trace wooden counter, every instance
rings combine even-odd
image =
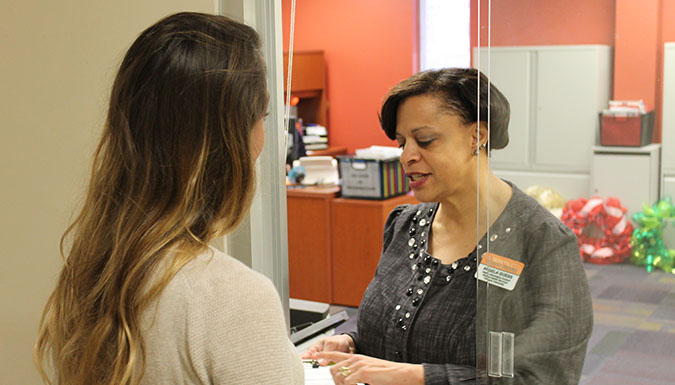
[[[388,215],[397,205],[418,203],[412,195],[404,195],[384,200],[367,200],[344,198],[339,198],[339,187],[306,187],[297,189],[291,188],[287,189],[287,202],[290,297],[295,298],[358,307],[366,288],[373,276],[381,254],[383,230]]]
[[[335,157],[339,155],[347,155],[347,148],[343,146],[331,146],[326,149],[322,150],[307,150],[307,156],[331,156]]]
[[[287,194],[288,249],[289,261],[289,283],[290,297],[328,303],[332,303],[331,246],[331,201],[339,194],[340,188],[335,186],[324,188],[319,187],[287,188]]]
[[[389,214],[395,207],[404,204],[414,204],[419,202],[411,195],[403,195],[385,200],[366,200],[343,198],[333,199],[331,207],[332,223],[331,232],[332,252],[332,259],[333,303],[343,305],[358,307],[363,295],[375,272],[382,250],[382,241],[384,225]]]

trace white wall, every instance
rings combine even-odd
[[[41,311],[54,283],[61,264],[58,248],[60,236],[76,210],[83,194],[91,156],[102,126],[109,89],[117,66],[125,50],[142,30],[165,15],[183,10],[215,13],[217,1],[211,0],[137,0],[93,1],[89,0],[29,1],[1,0],[0,5],[0,45],[2,52],[0,63],[0,246],[0,384],[39,384],[39,377],[32,363],[32,351]]]

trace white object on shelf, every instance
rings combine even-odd
[[[638,100],[609,100],[609,108],[602,111],[603,115],[622,116],[638,116],[646,113],[646,111],[643,100],[642,99]]]
[[[302,157],[293,162],[293,167],[302,166],[305,170],[305,176],[302,182],[303,185],[337,184],[339,182],[338,167],[337,160],[330,156],[312,156],[310,157]]]
[[[362,149],[356,149],[355,152],[356,157],[362,159],[368,159],[385,160],[395,158],[399,158],[402,153],[402,149],[397,147],[383,146],[372,145],[372,146]]]

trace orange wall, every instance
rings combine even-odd
[[[295,51],[324,49],[327,63],[330,144],[346,146],[350,151],[373,144],[392,145],[378,127],[377,113],[383,96],[391,86],[417,71],[417,0],[297,0],[296,17]],[[675,0],[574,0],[558,1],[526,0],[492,0],[491,46],[601,44],[613,46],[615,58],[613,99],[643,99],[648,106],[656,109],[656,117],[654,140],[660,141],[663,58],[663,42],[675,42]],[[487,45],[488,1],[481,0],[481,45]],[[284,45],[288,46],[290,0],[283,0],[284,24]],[[476,21],[479,0],[471,0],[471,18]],[[474,22],[471,28],[471,47],[477,45],[477,30]]]
[[[614,99],[643,99],[648,109],[652,109],[656,105],[657,91],[657,78],[658,64],[661,60],[662,53],[659,40],[659,0],[616,0],[616,37],[614,51]]]
[[[491,46],[547,45],[596,44],[614,45],[614,14],[615,0],[566,0],[562,1],[544,0],[493,0],[491,15]],[[488,37],[488,1],[481,0],[481,46],[487,45]],[[478,0],[471,0],[471,20],[477,20]],[[477,43],[477,32],[474,22],[471,29],[471,46],[475,47]]]
[[[616,39],[614,60],[614,99],[643,99],[648,110],[655,109],[655,118],[653,139],[656,143],[661,141],[661,126],[662,116],[661,111],[663,51],[662,30],[662,23],[666,23],[670,20],[663,19],[661,0],[616,0]]]
[[[661,31],[661,43],[660,47],[662,50],[664,42],[675,42],[675,22],[673,22],[675,15],[675,0],[661,0],[661,20],[660,20],[662,28]]]
[[[384,135],[380,128],[377,116],[383,95],[395,84],[416,72],[417,32],[417,0],[296,0],[294,51],[323,50],[326,58],[329,144],[333,146],[346,146],[349,152],[375,144],[382,145],[396,145]],[[290,0],[282,0],[284,47],[287,51],[290,26]]]

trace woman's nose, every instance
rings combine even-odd
[[[400,159],[401,164],[405,166],[410,165],[419,160],[419,153],[415,147],[411,145],[407,144],[403,146],[403,150]]]

